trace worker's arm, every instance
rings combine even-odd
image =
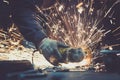
[[[52,55],[56,57],[59,61],[61,59],[61,55],[58,50],[58,47],[67,47],[67,46],[55,40],[49,39],[48,36],[47,36],[39,22],[40,22],[38,18],[36,18],[37,16],[37,14],[33,8],[32,8],[28,5],[23,4],[23,6],[21,1],[21,5],[20,7],[20,3],[14,7],[12,15],[14,23],[17,25],[21,33],[24,37],[27,40],[32,42],[36,45],[38,50],[42,50],[42,52],[46,59],[49,61],[49,57]]]

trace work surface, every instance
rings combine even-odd
[[[43,77],[35,79],[26,79],[29,80],[120,80],[120,74],[114,73],[98,73],[89,71],[87,72],[53,72],[47,73],[49,74],[45,77]]]

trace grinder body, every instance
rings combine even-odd
[[[72,63],[77,62],[79,62],[83,60],[85,55],[85,54],[82,50],[81,48],[58,48],[60,53],[62,56],[62,57],[59,61],[54,55],[50,55],[50,57],[48,61],[52,64],[56,66],[60,64],[58,63],[63,63],[74,62]]]

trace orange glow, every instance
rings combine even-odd
[[[89,66],[91,62],[91,58],[89,57],[86,58],[78,64],[81,66]]]
[[[86,47],[82,47],[83,52],[85,52],[85,59],[84,57],[83,61],[80,62],[80,65],[83,66],[89,66],[91,62],[92,58],[92,50],[90,48]]]
[[[62,63],[60,64],[64,67],[68,67],[66,68],[72,69],[76,67],[76,66],[80,66],[80,67],[84,66],[88,68],[89,68],[89,66],[91,63],[92,57],[92,53],[90,49],[84,47],[83,49],[82,47],[83,51],[84,53],[85,51],[85,57],[81,62],[75,63],[71,63],[69,62],[68,64]]]

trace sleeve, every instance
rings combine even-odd
[[[17,8],[18,7],[14,8],[12,16],[13,18],[14,23],[16,24],[19,29],[19,30],[26,40],[27,40],[34,43],[36,45],[40,42],[46,37],[47,37],[47,36],[39,22],[40,22],[38,18],[37,17],[37,13],[35,11],[28,7],[19,7]]]

